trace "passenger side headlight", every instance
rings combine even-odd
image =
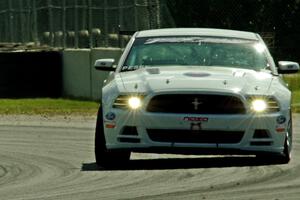
[[[252,101],[251,104],[251,109],[255,111],[256,112],[262,112],[266,110],[267,108],[267,104],[265,100],[261,99],[256,99]]]
[[[142,101],[144,97],[145,96],[139,95],[121,95],[117,97],[115,101],[114,100],[113,108],[125,109],[129,109],[134,110],[139,109],[142,105]]]
[[[280,111],[280,107],[278,101],[274,98],[276,97],[268,96],[252,96],[247,98],[250,105],[250,109],[253,111],[257,113],[271,113],[278,112]]]

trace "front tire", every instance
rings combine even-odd
[[[100,107],[98,111],[96,126],[95,135],[95,158],[96,162],[99,167],[114,167],[120,165],[125,163],[123,162],[129,161],[130,157],[130,152],[128,151],[118,151],[110,150],[106,148],[106,143],[104,134],[103,115],[102,108]]]
[[[281,163],[284,164],[289,163],[289,160],[290,162],[292,156],[291,155],[292,147],[293,133],[292,126],[293,128],[292,123],[292,115],[290,115],[290,121],[289,121],[287,133],[284,145],[284,149],[283,154],[281,157]]]

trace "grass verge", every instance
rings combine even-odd
[[[300,113],[300,90],[296,91],[294,91],[293,94],[293,105],[292,103],[293,112],[298,113]]]
[[[290,90],[294,92],[299,91],[300,91],[300,73],[296,73],[298,74],[285,75],[283,78],[288,85]]]
[[[285,74],[284,79],[287,84],[288,82],[289,89],[293,92],[293,96],[292,103],[293,112],[298,113],[300,113],[300,73],[296,73],[298,74],[286,75]]]
[[[96,115],[99,103],[91,101],[72,100],[66,99],[60,99],[40,98],[35,99],[0,99],[0,114],[9,114],[40,115],[86,115],[84,116],[91,115]]]

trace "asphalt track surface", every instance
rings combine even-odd
[[[87,200],[104,199],[241,199],[270,199],[274,200],[289,199],[300,199],[300,114],[294,117],[294,140],[293,159],[289,164],[281,165],[270,165],[250,157],[231,157],[183,156],[158,154],[133,154],[129,165],[124,168],[120,162],[120,168],[112,170],[97,169],[94,159],[93,145],[95,118],[85,119],[32,117],[29,119],[25,116],[5,117],[1,116],[0,127],[0,200],[58,199],[65,200],[83,199]]]

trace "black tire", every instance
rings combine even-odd
[[[284,164],[289,163],[289,162],[291,159],[292,144],[293,138],[293,129],[292,116],[290,113],[290,120],[288,124],[288,129],[284,145],[284,149],[283,154],[281,157],[281,160],[280,160],[282,164]]]
[[[101,106],[98,111],[96,126],[95,135],[95,158],[96,162],[99,167],[117,167],[118,165],[122,165],[127,161],[129,161],[130,157],[130,152],[128,151],[116,151],[110,150],[106,148],[106,143],[104,133],[103,118],[103,114]]]

